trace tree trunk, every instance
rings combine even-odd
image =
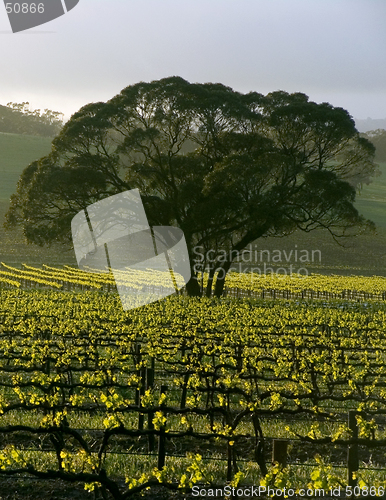
[[[217,276],[214,294],[218,298],[222,296],[224,288],[226,276],[232,264],[233,259],[229,259],[226,261],[222,262],[222,264],[216,268]],[[243,250],[246,246],[264,235],[269,228],[269,225],[265,225],[256,230],[245,235],[237,244],[233,246],[233,251],[239,251]],[[230,256],[233,254],[231,252]]]
[[[207,298],[208,297],[211,297],[212,291],[213,280],[215,272],[215,267],[211,267],[209,273],[208,277],[208,281],[205,294]]]
[[[202,296],[200,286],[197,280],[197,276],[193,274],[192,275],[190,279],[186,285],[186,288],[188,296],[198,296],[196,297]]]
[[[227,261],[223,262],[223,264],[217,268],[217,275],[215,288],[214,295],[218,298],[222,296],[224,288],[226,276],[232,263],[232,259]]]

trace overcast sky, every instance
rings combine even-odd
[[[12,34],[4,7],[0,4],[1,76],[0,103],[29,101],[33,108],[47,108],[64,112],[67,118],[87,102],[108,100],[125,87],[140,81],[149,81],[177,74],[191,82],[220,82],[242,92],[255,91],[267,93],[278,89],[303,92],[316,102],[326,101],[346,109],[356,118],[386,118],[386,0],[80,0],[78,6],[63,16],[49,23],[25,32]]]

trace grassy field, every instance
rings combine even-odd
[[[373,221],[380,228],[386,228],[386,163],[379,163],[381,174],[378,178],[377,176],[372,183],[364,187],[358,197],[356,205],[358,210],[365,216]]]
[[[271,238],[259,240],[255,248],[259,250],[276,250],[289,252],[296,249],[320,250],[322,259],[307,265],[309,272],[345,274],[363,274],[368,275],[377,274],[386,275],[386,194],[386,163],[380,163],[382,175],[376,178],[373,183],[364,187],[358,197],[357,208],[365,217],[375,222],[377,226],[377,234],[366,234],[341,242],[341,246],[334,242],[329,234],[321,231],[306,234],[299,232],[285,238]],[[4,217],[9,205],[9,198],[15,191],[20,174],[29,163],[47,154],[50,150],[51,140],[47,138],[9,134],[0,134],[0,169],[2,181],[0,185],[0,259],[10,264],[15,264],[23,262],[37,264],[45,263],[54,264],[76,264],[72,249],[59,247],[51,248],[43,248],[27,244],[20,231],[5,232],[3,228]],[[298,267],[302,266],[292,259],[284,264],[288,267],[291,263]],[[265,262],[275,269],[283,264],[271,262]],[[264,259],[254,263],[263,265]]]

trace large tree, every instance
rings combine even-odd
[[[68,240],[70,236],[70,221],[78,211],[103,198],[133,188],[140,190],[151,225],[176,225],[183,230],[191,258],[192,277],[187,286],[189,294],[201,294],[197,279],[198,269],[195,248],[200,247],[200,254],[211,256],[201,263],[211,270],[207,293],[211,293],[212,279],[216,275],[215,295],[221,295],[226,274],[236,253],[258,238],[270,235],[286,235],[299,228],[307,232],[320,227],[327,228],[334,236],[341,236],[348,229],[366,223],[353,206],[357,187],[363,183],[368,183],[377,170],[374,160],[374,146],[359,134],[352,118],[344,109],[312,102],[302,93],[273,92],[265,96],[257,93],[241,94],[221,84],[192,84],[177,76],[147,83],[139,83],[128,87],[109,101],[86,105],[73,115],[53,141],[51,154],[28,166],[21,177],[7,216],[7,225],[21,224],[29,241],[40,244]]]

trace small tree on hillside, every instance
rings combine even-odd
[[[361,135],[370,141],[374,145],[375,149],[375,159],[380,162],[386,162],[386,130],[382,129],[378,129],[376,130],[372,130],[362,134]]]

